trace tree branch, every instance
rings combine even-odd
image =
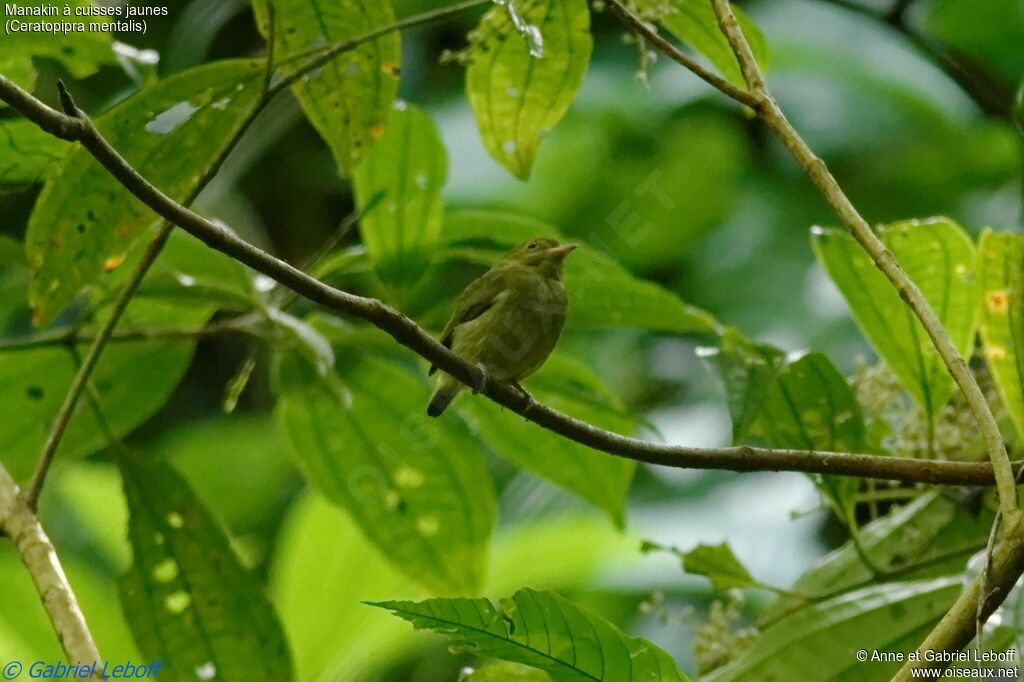
[[[66,139],[82,143],[102,165],[132,193],[160,215],[210,246],[262,273],[326,309],[369,322],[418,355],[468,385],[478,385],[478,369],[462,360],[410,319],[379,300],[358,296],[326,285],[293,266],[253,246],[230,231],[211,222],[166,196],[138,173],[109,144],[84,113],[70,122],[67,116],[30,97],[26,101],[18,87],[0,75],[0,97],[31,120],[52,130],[74,131]],[[950,485],[990,485],[994,478],[990,463],[948,462],[868,455],[768,449],[745,446],[729,448],[693,448],[659,445],[605,431],[538,403],[506,383],[488,382],[482,394],[546,429],[594,449],[647,463],[683,468],[743,471],[796,471]]]
[[[0,463],[0,530],[12,539],[24,563],[30,574],[69,663],[83,662],[88,665],[95,661],[102,667],[101,658],[72,589],[62,568],[55,550],[33,511],[19,494],[17,486],[4,467]]]
[[[1001,509],[1006,518],[1015,520],[1018,504],[1015,479],[998,425],[982,392],[965,361],[917,286],[907,275],[895,257],[858,212],[821,159],[815,154],[789,122],[766,87],[759,67],[727,0],[712,0],[721,27],[739,61],[750,90],[762,96],[757,112],[792,155],[858,242],[865,250],[918,318],[947,368],[962,392],[977,422],[995,473]]]

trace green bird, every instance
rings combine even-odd
[[[555,347],[564,325],[567,309],[567,296],[561,278],[564,259],[576,248],[576,244],[560,244],[556,239],[536,238],[520,245],[507,254],[486,273],[471,283],[457,299],[453,314],[440,336],[441,342],[458,356],[481,369],[484,382],[490,379],[516,384],[537,371]],[[442,372],[426,413],[432,417],[438,417],[465,387],[460,381]],[[437,370],[431,367],[430,375]]]

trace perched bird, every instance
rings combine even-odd
[[[564,325],[567,308],[567,296],[561,280],[563,260],[576,248],[576,244],[562,244],[551,238],[538,238],[523,243],[507,254],[486,273],[471,283],[457,299],[452,317],[441,334],[440,341],[461,358],[476,365],[485,379],[516,383],[533,374],[541,366],[556,345]],[[427,411],[429,416],[438,417],[465,387],[460,381],[442,372]]]

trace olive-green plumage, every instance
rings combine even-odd
[[[546,238],[538,238],[524,243],[507,254],[485,274],[471,283],[457,299],[452,317],[441,334],[441,342],[461,358],[482,368],[488,379],[517,383],[534,373],[543,363],[556,345],[564,325],[567,308],[567,297],[561,278],[563,260],[577,246]],[[465,387],[461,382],[442,372],[435,392],[427,408],[428,415],[438,417]]]

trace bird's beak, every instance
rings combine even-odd
[[[578,245],[573,243],[558,246],[551,249],[550,251],[554,256],[560,260],[564,260],[570,253],[576,249]]]

